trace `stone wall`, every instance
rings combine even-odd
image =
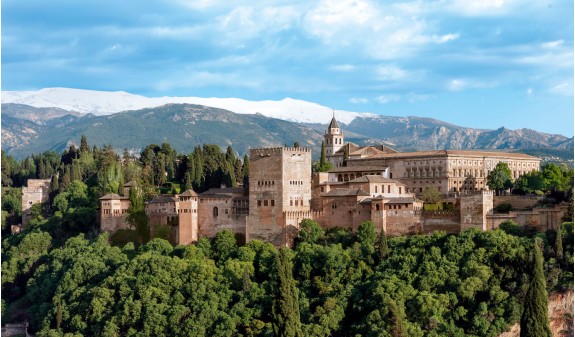
[[[481,191],[472,194],[460,196],[460,213],[461,231],[465,230],[469,228],[476,228],[482,230],[487,230],[487,214],[493,214],[493,195],[492,191]]]
[[[535,207],[538,201],[544,199],[544,197],[538,196],[494,196],[494,206],[496,206],[504,203],[508,203],[512,205],[513,209],[529,209]]]
[[[31,215],[30,210],[33,205],[36,204],[42,203],[47,201],[49,196],[50,182],[51,179],[27,179],[27,187],[22,187],[22,226],[26,226],[31,219]]]
[[[432,233],[436,231],[444,231],[451,234],[455,234],[461,232],[460,215],[460,210],[454,210],[452,211],[425,211],[421,212],[423,227],[422,229],[423,233],[428,234]]]
[[[31,336],[28,332],[27,330],[28,326],[28,322],[23,322],[21,323],[9,323],[5,325],[5,326],[1,328],[1,336],[5,337],[16,336],[27,336],[25,337]]]

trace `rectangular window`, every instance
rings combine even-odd
[[[258,200],[257,202],[257,206],[261,206],[261,200]]]
[[[271,201],[271,205],[272,207],[275,206],[275,200],[272,199]]]
[[[268,200],[266,200],[268,199],[264,200],[264,206],[268,206]]]
[[[293,206],[293,200],[290,200],[290,206]]]

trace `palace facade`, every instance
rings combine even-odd
[[[392,235],[430,232],[436,230],[456,232],[469,228],[485,230],[497,227],[500,222],[493,214],[493,194],[486,185],[487,176],[498,162],[506,162],[511,169],[513,178],[530,171],[539,169],[540,159],[522,154],[486,151],[458,150],[424,151],[401,153],[385,146],[360,146],[344,142],[344,134],[333,117],[324,136],[326,156],[335,167],[327,173],[311,173],[312,161],[311,149],[305,148],[285,147],[250,149],[250,166],[249,188],[215,188],[199,194],[191,190],[173,196],[161,195],[147,202],[146,207],[151,236],[156,235],[158,228],[168,228],[171,241],[177,244],[190,244],[202,236],[213,237],[221,230],[228,229],[250,241],[256,239],[279,245],[289,245],[297,234],[302,219],[314,219],[324,228],[339,227],[354,230],[364,221],[372,221],[377,231]],[[126,214],[129,207],[128,190],[122,195],[108,195],[101,198],[101,230],[110,232],[127,227]],[[454,206],[448,211],[423,211],[423,201],[419,198],[427,186],[435,188]],[[557,222],[554,218],[543,225],[555,227]]]

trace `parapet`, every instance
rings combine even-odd
[[[287,211],[283,212],[285,220],[286,219],[295,219],[306,218],[314,220],[319,218],[323,215],[323,211],[313,211],[309,210],[311,211]]]
[[[273,148],[260,148],[250,149],[250,157],[261,157],[281,154],[283,152],[312,152],[311,148],[293,147],[277,147]]]

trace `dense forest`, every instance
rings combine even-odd
[[[168,241],[158,238],[151,240],[142,235],[132,242],[121,242],[99,232],[96,219],[98,198],[104,194],[120,192],[124,182],[137,181],[144,192],[137,197],[143,201],[158,193],[176,193],[191,187],[200,192],[224,183],[230,186],[247,181],[250,161],[238,159],[230,146],[224,153],[217,146],[205,145],[186,155],[176,153],[169,144],[148,145],[136,159],[125,152],[121,157],[110,147],[90,147],[83,136],[80,148],[71,147],[60,155],[49,152],[17,161],[2,152],[2,322],[29,320],[31,331],[40,336],[434,336],[495,336],[520,319],[532,276],[533,247],[535,239],[542,244],[545,281],[548,291],[573,289],[573,222],[564,223],[560,231],[534,232],[513,223],[504,223],[499,230],[484,232],[470,230],[454,236],[439,232],[432,235],[389,238],[375,233],[372,223],[364,222],[356,233],[336,228],[325,231],[315,222],[305,219],[294,247],[279,249],[268,243],[253,241],[245,244],[228,231],[219,232],[214,239],[202,238],[194,245],[173,247]],[[33,208],[33,221],[20,233],[9,236],[10,224],[16,224],[21,213],[20,189],[28,178],[52,178],[50,201]]]

